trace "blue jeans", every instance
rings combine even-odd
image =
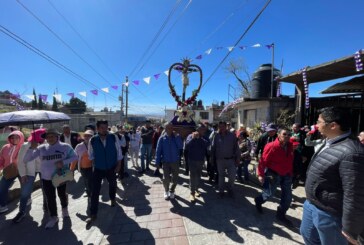
[[[141,147],[141,166],[142,170],[145,170],[145,168],[149,168],[149,165],[151,161],[152,145],[153,144],[142,144]],[[147,162],[145,166],[145,154],[146,156],[146,160]]]
[[[245,181],[249,181],[249,175],[248,166],[250,162],[250,160],[242,160],[242,164],[240,164],[237,168],[237,175],[238,179],[241,179],[242,177],[243,172],[244,174],[244,179]]]
[[[304,204],[302,222],[301,221],[300,232],[306,245],[313,245],[317,244],[328,245],[347,245],[348,242],[341,232],[342,228],[341,219],[340,217],[334,216],[324,211],[319,209],[308,201],[306,200]]]
[[[27,176],[27,180],[26,183],[21,183],[21,194],[20,199],[19,212],[23,212],[24,213],[26,209],[26,205],[28,200],[31,196],[31,194],[33,190],[33,185],[35,180],[35,176]]]
[[[5,206],[7,205],[8,193],[9,190],[13,184],[16,178],[18,178],[19,177],[10,178],[12,179],[7,179],[3,177],[1,177],[0,184],[0,206]]]
[[[265,180],[263,186],[263,191],[261,195],[262,201],[262,203],[266,202],[269,198],[273,196],[278,186],[279,184],[281,188],[281,190],[280,206],[281,211],[285,213],[289,208],[292,200],[292,191],[291,187],[292,183],[292,177],[289,175],[282,176],[275,173],[268,169],[265,174]]]

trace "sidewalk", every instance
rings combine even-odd
[[[176,190],[177,198],[172,201],[164,201],[163,196],[163,187],[161,179],[148,175],[139,176],[135,170],[130,169],[131,176],[124,181],[123,185],[118,181],[117,207],[110,207],[107,185],[103,185],[97,223],[90,230],[86,230],[85,226],[87,203],[87,198],[83,197],[83,184],[78,173],[76,176],[76,182],[70,183],[68,190],[70,219],[61,219],[57,227],[47,231],[43,227],[47,217],[43,217],[42,204],[42,195],[40,189],[33,193],[33,202],[30,214],[19,224],[14,224],[10,221],[17,213],[17,200],[11,203],[9,213],[0,216],[0,244],[49,244],[51,240],[53,244],[179,244],[304,244],[297,228],[302,214],[302,203],[304,199],[300,194],[295,200],[287,215],[297,227],[290,230],[275,221],[275,213],[278,198],[264,204],[264,214],[260,215],[256,212],[253,198],[259,193],[260,189],[256,184],[246,185],[237,183],[235,188],[236,192],[235,199],[226,198],[218,199],[214,188],[203,177],[202,194],[195,205],[189,202],[188,177],[180,174],[179,183]],[[303,188],[299,187],[294,192],[294,196],[303,192]]]

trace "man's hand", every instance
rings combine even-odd
[[[343,231],[342,232],[342,233],[347,240],[352,244],[355,245],[359,245],[359,242],[356,240],[355,240]]]
[[[25,175],[26,176],[22,176],[21,179],[21,183],[23,184],[27,182],[27,176]]]
[[[56,168],[58,169],[62,169],[64,164],[63,165],[63,161],[58,161],[54,164],[56,164]]]
[[[258,178],[259,182],[263,185],[265,180],[266,179],[262,176],[258,176]]]

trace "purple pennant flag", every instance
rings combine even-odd
[[[139,80],[135,80],[134,79],[133,84],[138,85],[139,85]]]
[[[44,95],[40,94],[39,97],[43,102],[47,102],[47,99],[48,95]]]
[[[154,77],[157,81],[158,80],[160,76],[160,73],[156,74],[155,73]]]
[[[274,44],[270,44],[272,45],[264,45],[269,49],[273,48]]]
[[[98,90],[91,90],[90,92],[95,95],[98,95]]]
[[[114,88],[112,89],[117,90],[118,88],[118,86],[116,85],[112,85],[111,88]]]
[[[202,55],[200,55],[202,54],[198,55],[195,59],[201,60],[202,59]]]
[[[245,50],[247,47],[248,46],[239,46],[240,49]]]
[[[68,93],[66,94],[72,98],[74,98],[74,93]]]

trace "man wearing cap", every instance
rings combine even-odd
[[[56,174],[64,168],[69,168],[70,163],[77,159],[77,156],[70,145],[59,141],[60,133],[55,129],[50,128],[41,136],[46,139],[46,143],[38,146],[38,142],[34,141],[31,142],[31,146],[27,151],[24,157],[24,162],[29,162],[39,157],[41,161],[41,171],[42,185],[46,199],[50,216],[48,221],[45,226],[46,229],[51,228],[58,222],[56,195],[56,189],[61,203],[62,209],[62,214],[63,218],[69,218],[68,207],[68,196],[66,190],[66,183],[58,186],[57,188],[53,187],[52,181],[53,175]]]
[[[228,184],[227,188],[229,196],[233,198],[233,187],[236,174],[236,168],[240,162],[240,152],[236,136],[227,130],[226,122],[221,121],[218,125],[219,129],[212,142],[211,153],[212,158],[216,163],[218,171],[219,177],[218,183],[219,187],[219,196],[221,199],[224,195],[225,175],[225,171],[227,171],[228,177]]]
[[[63,125],[63,132],[60,136],[60,141],[68,144],[72,146],[72,147],[74,150],[76,146],[79,142],[80,144],[80,136],[77,132],[71,131],[70,127],[68,124],[64,124],[66,125]]]
[[[285,215],[290,206],[292,199],[292,191],[291,187],[292,183],[293,159],[293,148],[290,142],[290,133],[288,129],[284,128],[279,130],[277,139],[273,142],[268,143],[265,147],[258,166],[258,178],[263,187],[263,191],[259,196],[255,198],[255,205],[258,212],[262,214],[262,204],[266,202],[269,198],[273,196],[279,184],[281,188],[281,197],[280,204],[277,209],[276,218],[288,226],[292,225]]]
[[[88,147],[89,160],[92,160],[93,165],[92,186],[91,202],[90,217],[86,221],[87,223],[86,228],[90,228],[92,224],[97,218],[100,191],[101,187],[101,183],[104,178],[106,178],[109,184],[109,195],[112,207],[116,205],[116,190],[117,186],[116,175],[120,170],[121,166],[121,161],[123,157],[117,135],[109,133],[108,128],[108,121],[104,120],[99,120],[96,125],[98,133],[91,138]]]
[[[189,166],[190,170],[190,201],[195,203],[195,198],[200,196],[198,189],[200,181],[206,153],[209,142],[203,137],[205,133],[206,129],[205,125],[201,124],[198,124],[196,131],[189,135],[186,140],[186,148],[188,153],[187,157],[188,157]]]
[[[262,156],[263,152],[263,151],[267,143],[274,142],[277,137],[277,127],[275,124],[271,123],[265,128],[265,133],[260,136],[258,140],[257,145],[255,152],[255,156],[258,158],[260,153]]]
[[[154,133],[154,129],[151,125],[151,121],[147,120],[145,125],[141,129],[141,140],[142,138],[141,145],[141,169],[138,173],[142,174],[146,171],[144,170],[149,170],[149,165],[151,161],[152,151],[152,138]],[[145,164],[145,160],[146,158],[146,162]]]
[[[83,178],[85,186],[86,193],[89,201],[90,199],[91,201],[92,183],[92,162],[89,158],[88,151],[88,145],[91,138],[94,134],[94,131],[90,130],[86,130],[83,134],[83,142],[78,144],[75,149],[75,151],[78,157],[78,160],[75,160],[71,165],[71,170],[74,171],[77,169],[81,174]]]

